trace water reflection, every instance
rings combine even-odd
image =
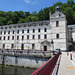
[[[35,71],[37,69],[26,68],[14,67],[4,66],[0,65],[0,75],[29,75]]]

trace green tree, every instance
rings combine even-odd
[[[68,0],[67,3],[71,6],[74,4],[74,0]]]
[[[1,22],[0,22],[0,26],[5,25]]]
[[[0,22],[5,25],[7,23],[7,19],[3,17],[0,17]]]
[[[25,23],[25,19],[21,18],[20,19],[18,22],[19,23]]]
[[[73,11],[71,7],[67,7],[64,12],[66,16],[68,24],[73,24],[73,20],[74,22],[73,17]]]
[[[13,23],[10,19],[7,23],[7,25],[13,24]]]
[[[25,12],[25,17],[26,19],[29,15],[30,17],[30,12]]]

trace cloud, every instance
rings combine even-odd
[[[26,1],[26,3],[34,5],[34,4],[38,4],[38,1],[36,0],[24,0],[25,3]]]
[[[38,1],[36,0],[37,1],[33,1],[32,4],[38,4]]]
[[[30,2],[30,0],[24,0],[25,2],[29,4]]]

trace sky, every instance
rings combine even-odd
[[[52,5],[56,3],[60,1],[58,0],[0,0],[0,10],[3,11],[7,12],[8,11],[18,11],[31,12],[29,13],[35,12],[33,11],[40,12],[38,11],[47,7],[54,6]],[[66,3],[68,1],[66,0],[59,0],[63,3]]]

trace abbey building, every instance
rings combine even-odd
[[[52,14],[51,13],[50,20],[44,21],[33,22],[25,23],[10,25],[0,26],[0,49],[5,49],[20,50],[34,50],[32,51],[36,50],[40,50],[45,51],[51,50],[51,52],[53,47],[54,51],[56,49],[60,49],[64,51],[69,50],[72,45],[71,41],[72,39],[72,35],[70,31],[68,30],[72,28],[70,27],[68,27],[67,24],[66,16],[61,12],[61,9],[58,5],[55,10],[55,12],[56,13]]]

